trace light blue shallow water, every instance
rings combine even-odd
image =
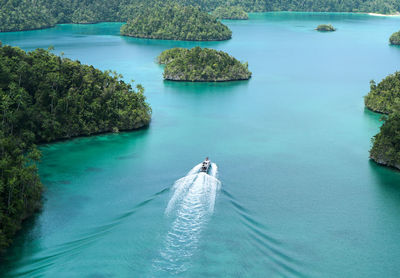
[[[350,14],[269,13],[251,15],[248,21],[226,21],[234,33],[230,41],[201,43],[132,39],[118,36],[119,23],[106,23],[93,25],[62,25],[46,30],[0,34],[0,41],[29,50],[54,44],[56,52],[103,69],[111,69],[123,74],[126,81],[133,79],[146,88],[146,94],[153,109],[153,120],[149,130],[84,138],[44,146],[40,174],[46,189],[43,211],[26,224],[0,269],[4,277],[321,277],[400,277],[400,173],[377,166],[368,160],[371,137],[379,131],[379,115],[364,110],[363,97],[368,91],[370,79],[379,80],[398,69],[400,58],[400,48],[388,46],[388,37],[400,27],[400,19]],[[254,77],[245,82],[191,84],[162,81],[162,68],[155,63],[156,56],[165,49],[178,46],[192,47],[197,45],[223,50],[248,63]],[[189,173],[206,155],[218,165],[217,180]],[[320,33],[313,30],[320,23],[332,23],[338,30],[333,33]]]

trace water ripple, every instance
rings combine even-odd
[[[153,267],[156,273],[155,275],[164,272],[171,274],[178,274],[187,270],[190,264],[191,258],[196,251],[201,237],[201,233],[213,213],[217,192],[220,188],[220,182],[217,178],[217,166],[213,163],[210,170],[210,174],[199,172],[201,164],[197,165],[184,177],[176,181],[173,187],[173,194],[166,208],[165,213],[167,217],[171,218],[172,222],[164,240],[163,246],[160,250],[159,255],[153,262]]]

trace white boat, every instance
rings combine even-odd
[[[208,156],[202,163],[200,170],[200,172],[208,173],[209,169],[211,165],[211,163],[209,159],[208,160]]]

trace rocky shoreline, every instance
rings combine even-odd
[[[248,80],[252,74],[248,69],[248,64],[239,61],[225,52],[207,48],[195,47],[191,49],[181,48],[173,48],[162,52],[157,59],[159,64],[165,64],[163,76],[165,80],[174,81],[201,82],[222,82]]]

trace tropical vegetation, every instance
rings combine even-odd
[[[121,27],[121,34],[127,36],[142,38],[176,40],[201,41],[213,41],[226,40],[231,38],[232,34],[228,27],[219,22],[214,16],[210,15],[196,7],[189,6],[169,5],[164,6],[160,6],[144,8],[140,10],[136,17],[129,21]]]
[[[248,69],[248,63],[242,63],[225,52],[206,48],[195,47],[191,49],[179,48],[175,48],[163,51],[158,58],[158,62],[165,65],[163,76],[165,80],[182,81],[222,81],[245,80],[250,78],[252,73]]]
[[[389,40],[390,44],[395,45],[400,45],[400,31],[394,33],[390,36]]]
[[[385,14],[398,13],[400,10],[400,2],[396,0],[352,0],[348,1],[334,0],[328,2],[320,0],[301,1],[297,0],[182,0],[172,0],[166,1],[152,0],[48,0],[2,0],[0,12],[0,31],[10,31],[27,30],[52,27],[56,24],[63,23],[95,23],[104,21],[111,22],[125,22],[134,18],[139,11],[145,7],[150,6],[179,4],[185,6],[198,6],[202,11],[211,12],[219,7],[230,6],[240,6],[247,12],[282,11],[349,12],[371,12]]]
[[[393,74],[389,75],[381,81],[377,86],[373,79],[370,83],[370,91],[366,97],[365,95],[365,104],[367,108],[373,111],[385,114],[388,114],[394,111],[400,101],[400,72],[396,72]]]
[[[219,7],[214,10],[212,14],[216,17],[220,19],[227,19],[240,20],[244,20],[248,19],[248,15],[241,6],[222,6],[224,7]]]
[[[84,65],[79,62],[55,55],[46,50],[40,49],[27,53],[16,47],[4,46],[0,45],[0,205],[0,250],[4,250],[12,241],[12,237],[21,226],[22,221],[40,207],[42,187],[38,174],[36,163],[41,155],[35,144],[85,135],[90,135],[105,132],[117,132],[121,130],[132,130],[148,125],[151,117],[151,110],[145,99],[142,86],[138,85],[136,91],[132,89],[131,85],[122,81],[120,75],[96,69],[92,66]]]
[[[393,74],[389,75],[381,81],[377,86],[373,79],[370,83],[370,91],[365,98],[365,104],[368,109],[380,113],[387,114],[389,115],[384,117],[385,122],[381,127],[379,133],[372,138],[373,146],[370,152],[370,158],[380,164],[400,169],[400,72],[396,72]]]
[[[318,25],[316,29],[317,31],[328,32],[337,30],[331,25],[329,24],[320,24],[322,25]]]
[[[381,127],[379,133],[373,137],[372,141],[374,145],[370,151],[370,158],[378,163],[383,165],[400,169],[400,111],[395,111],[388,116],[386,120]]]

